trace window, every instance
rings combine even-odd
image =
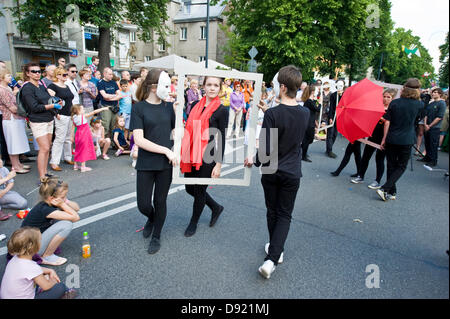
[[[201,26],[200,29],[201,29],[200,32],[201,30],[200,35],[201,33],[200,38],[201,39],[203,40],[206,39],[206,26]]]
[[[162,44],[158,44],[158,51],[160,52],[164,52],[166,49],[166,45],[164,41]]]
[[[199,62],[202,62],[206,60],[206,56],[200,56],[199,58]]]
[[[85,49],[89,51],[93,51],[98,52],[99,50],[99,32],[97,28],[89,27],[85,27],[84,29],[84,33]]]
[[[190,10],[191,2],[190,0],[186,1],[186,0],[182,2],[182,5],[180,9],[181,9],[184,14],[190,14]]]
[[[130,43],[135,43],[136,41],[136,32],[130,31]]]
[[[180,40],[187,40],[187,28],[185,27],[181,27],[180,30]]]
[[[147,62],[151,61],[151,56],[145,56],[145,62]]]

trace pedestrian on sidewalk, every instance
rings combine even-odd
[[[281,102],[278,106],[268,109],[265,113],[260,138],[260,147],[255,157],[250,156],[245,160],[244,165],[250,167],[254,164],[262,167],[261,183],[263,187],[267,212],[266,216],[270,242],[265,245],[266,257],[264,263],[259,269],[260,274],[267,279],[271,276],[277,265],[283,261],[283,251],[288,234],[296,197],[300,185],[301,171],[301,145],[307,128],[310,115],[308,109],[299,105],[296,99],[296,94],[302,83],[302,76],[300,70],[294,66],[290,65],[280,69],[273,82],[279,84],[278,88],[273,88],[276,92],[275,96],[280,98]],[[274,128],[278,132],[276,141],[271,141]],[[278,145],[276,149],[271,148],[271,144]]]
[[[170,79],[167,73],[157,69],[151,69],[137,90],[136,97],[140,102],[134,104],[131,113],[130,129],[133,133],[134,141],[139,148],[135,169],[137,170],[136,188],[138,209],[147,219],[143,232],[144,239],[152,235],[148,250],[149,255],[159,252],[161,246],[160,237],[167,213],[167,198],[172,180],[172,167],[177,165],[176,155],[170,150],[173,146],[172,131],[175,127],[175,113],[173,104],[165,101],[169,95],[170,87]]]
[[[225,130],[227,126],[229,109],[223,106],[219,97],[219,93],[221,89],[222,80],[216,77],[206,76],[203,85],[205,89],[205,94],[199,102],[194,105],[189,115],[186,125],[181,147],[181,162],[180,167],[182,172],[186,178],[220,178],[225,146]],[[187,238],[194,235],[196,231],[198,222],[206,204],[212,211],[209,227],[213,227],[216,223],[224,208],[211,197],[207,192],[208,185],[185,185],[188,194],[194,197],[193,210],[190,222],[184,234]],[[208,136],[208,140],[204,139]],[[196,129],[200,126],[199,130]]]
[[[386,150],[387,166],[387,179],[385,183],[381,188],[377,190],[377,193],[383,201],[396,198],[397,189],[396,184],[403,174],[406,168],[411,155],[411,149],[416,140],[415,127],[415,122],[417,117],[424,107],[420,97],[420,81],[415,78],[409,78],[404,85],[400,98],[392,101],[384,117],[386,119],[383,139],[381,145]]]

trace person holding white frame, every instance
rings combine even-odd
[[[203,86],[205,90],[205,95],[197,103],[192,106],[186,125],[181,147],[181,160],[180,167],[186,178],[216,178],[220,177],[223,158],[225,147],[225,132],[228,122],[229,110],[223,106],[219,97],[219,93],[222,88],[222,79],[214,76],[205,76]],[[208,185],[187,184],[185,187],[188,194],[194,197],[192,217],[184,235],[189,238],[194,235],[196,231],[198,222],[206,204],[212,210],[211,220],[208,226],[213,227],[224,209],[224,207],[217,203],[207,192]],[[215,148],[217,143],[220,148]]]

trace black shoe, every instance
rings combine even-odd
[[[190,237],[194,235],[196,231],[197,225],[196,223],[190,223],[185,231],[184,235],[186,236],[184,237]]]
[[[337,158],[337,155],[335,153],[331,152],[328,152],[326,153],[328,157],[333,158]]]
[[[354,173],[356,174],[352,174],[350,177],[354,178],[359,176],[358,173]]]
[[[144,238],[148,238],[151,234],[153,230],[153,225],[154,227],[153,223],[150,222],[150,220],[147,220],[146,224],[145,224],[143,232],[143,236]]]
[[[431,167],[436,167],[437,165],[437,163],[435,162],[428,162],[428,166]]]
[[[313,161],[307,156],[304,158],[302,158],[303,161],[311,163]]]
[[[149,254],[153,254],[157,253],[160,249],[161,246],[159,238],[153,237],[152,238],[149,245],[148,252]]]
[[[425,157],[423,158],[417,159],[417,161],[427,163],[431,162],[429,161],[431,160]]]
[[[340,173],[336,171],[332,172],[330,172],[331,175],[335,177],[339,176]]]
[[[211,220],[209,226],[209,227],[213,227],[217,221],[220,215],[224,209],[223,205],[222,207],[221,205],[217,210],[212,212]]]

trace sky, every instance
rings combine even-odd
[[[421,42],[433,58],[433,64],[437,74],[440,66],[439,59],[440,52],[438,47],[445,43],[445,37],[449,29],[449,0],[391,0],[392,5],[391,12],[391,16],[396,28],[400,27],[412,30],[413,35],[421,37]]]

